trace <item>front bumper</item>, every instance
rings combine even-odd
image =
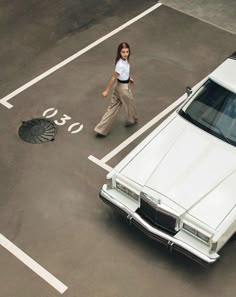
[[[201,251],[188,244],[188,243],[179,239],[174,236],[168,234],[163,231],[156,228],[151,225],[146,221],[137,213],[131,210],[119,201],[113,198],[103,187],[101,190],[99,195],[102,200],[117,211],[122,215],[126,217],[128,223],[137,227],[148,236],[152,238],[157,241],[166,245],[169,251],[176,251],[189,257],[195,261],[205,266],[210,266],[218,260],[220,256],[216,253],[208,254]]]

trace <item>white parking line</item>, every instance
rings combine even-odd
[[[14,106],[10,103],[8,101],[17,95],[30,87],[43,79],[69,63],[91,49],[104,41],[132,24],[142,18],[156,9],[162,5],[161,3],[156,4],[137,16],[125,23],[109,33],[92,43],[63,61],[48,70],[32,80],[27,83],[6,96],[1,99],[0,100],[0,104],[1,104],[7,108],[10,109]]]
[[[16,257],[33,271],[48,283],[58,291],[62,294],[69,288],[66,286],[36,262],[21,250],[10,241],[4,236],[0,233],[0,245],[1,245]]]
[[[90,160],[107,171],[110,172],[113,168],[106,164],[101,160],[100,160],[95,157],[91,155],[87,158]]]

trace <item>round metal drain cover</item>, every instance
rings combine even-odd
[[[34,119],[27,121],[23,121],[18,131],[19,137],[23,140],[29,143],[35,144],[39,144],[50,141],[53,141],[57,131],[55,124],[51,121],[47,119],[43,118],[36,118],[38,119]]]

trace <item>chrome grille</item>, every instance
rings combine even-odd
[[[176,225],[176,217],[172,216],[167,213],[160,211],[159,209],[155,208],[146,201],[142,199],[141,200],[141,204],[139,209],[138,212],[141,216],[149,221],[154,225],[166,230],[174,234],[176,233],[175,227]]]

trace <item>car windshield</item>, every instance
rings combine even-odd
[[[236,146],[236,94],[230,91],[219,85],[211,80],[208,80],[197,92],[193,99],[189,102],[180,110],[179,114],[189,121],[211,134],[223,140],[224,141]]]

